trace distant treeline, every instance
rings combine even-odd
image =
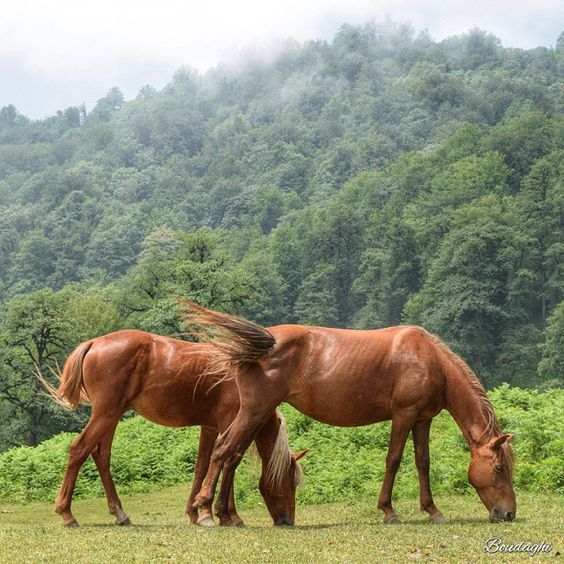
[[[562,182],[564,34],[553,49],[505,49],[494,36],[477,30],[438,43],[405,25],[343,26],[331,43],[317,41],[289,47],[272,60],[250,59],[240,67],[219,66],[203,75],[181,68],[161,92],[147,86],[129,103],[115,87],[90,110],[72,107],[44,120],[30,121],[10,105],[0,111],[0,450],[20,444],[35,444],[57,432],[79,429],[85,414],[64,415],[42,394],[33,373],[34,361],[46,372],[83,340],[118,328],[133,327],[164,334],[180,332],[175,295],[245,316],[265,325],[287,322],[365,328],[415,322],[438,334],[476,370],[488,388],[506,382],[528,388],[561,384],[564,371],[564,190]]]

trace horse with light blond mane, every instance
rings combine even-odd
[[[186,509],[191,521],[204,526],[214,526],[211,504],[200,504],[200,512],[194,508],[194,499],[204,479],[217,436],[228,429],[239,409],[239,398],[236,384],[218,371],[217,352],[211,345],[192,343],[134,330],[123,330],[92,339],[81,344],[70,354],[63,369],[57,390],[38,371],[38,375],[53,398],[67,409],[74,409],[80,403],[91,403],[92,415],[85,428],[71,445],[66,473],[55,504],[55,511],[61,515],[66,526],[78,526],[77,521],[70,510],[73,490],[81,466],[91,454],[101,476],[110,512],[116,516],[116,524],[125,525],[131,522],[123,509],[110,472],[111,447],[116,427],[122,415],[130,408],[151,421],[171,427],[202,425],[198,455],[192,489]],[[259,487],[275,525],[292,525],[295,518],[295,491],[302,478],[302,471],[298,461],[306,452],[290,453],[284,417],[273,408],[253,435],[263,466]],[[232,479],[226,497],[216,502],[215,511],[222,526],[243,525],[235,509]]]

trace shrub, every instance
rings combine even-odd
[[[295,450],[306,448],[312,449],[303,462],[307,484],[298,492],[299,503],[321,503],[357,498],[376,498],[382,481],[390,426],[389,422],[357,428],[338,428],[315,422],[285,404],[281,409],[286,415],[291,442]],[[490,396],[504,431],[514,433],[513,446],[517,461],[515,483],[517,490],[564,492],[564,440],[563,436],[564,390],[555,388],[544,392],[514,388],[504,385],[491,391]],[[153,424],[140,417],[133,417],[118,425],[112,453],[112,471],[119,493],[129,493],[147,491],[191,480],[198,444],[198,428],[172,429]],[[65,470],[69,446],[74,436],[64,432],[34,448],[20,447],[0,454],[0,498],[19,501],[50,500],[55,498]],[[434,420],[431,432],[431,480],[434,493],[464,493],[471,490],[466,473],[470,457],[468,448],[454,420],[444,411]],[[416,496],[419,490],[412,445],[408,442],[394,488],[394,496]],[[245,459],[236,479],[237,502],[252,506],[259,502],[257,474],[250,476]],[[77,498],[104,495],[94,463],[90,460],[81,469],[75,492]]]

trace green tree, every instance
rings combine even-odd
[[[459,209],[453,221],[453,227],[441,244],[438,256],[431,264],[427,278],[421,291],[410,299],[406,305],[404,314],[405,322],[419,324],[441,336],[474,367],[489,386],[497,383],[506,377],[495,370],[495,363],[502,341],[502,336],[508,316],[507,309],[508,285],[516,255],[511,220],[499,199],[492,195]]]
[[[546,331],[546,340],[542,348],[542,357],[538,367],[539,376],[544,380],[552,380],[562,387],[564,384],[563,380],[564,370],[564,302],[561,302],[555,309],[553,313],[547,322]]]

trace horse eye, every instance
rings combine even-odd
[[[503,466],[502,466],[498,464],[497,463],[494,467],[496,472],[499,473],[501,473],[503,470]]]

